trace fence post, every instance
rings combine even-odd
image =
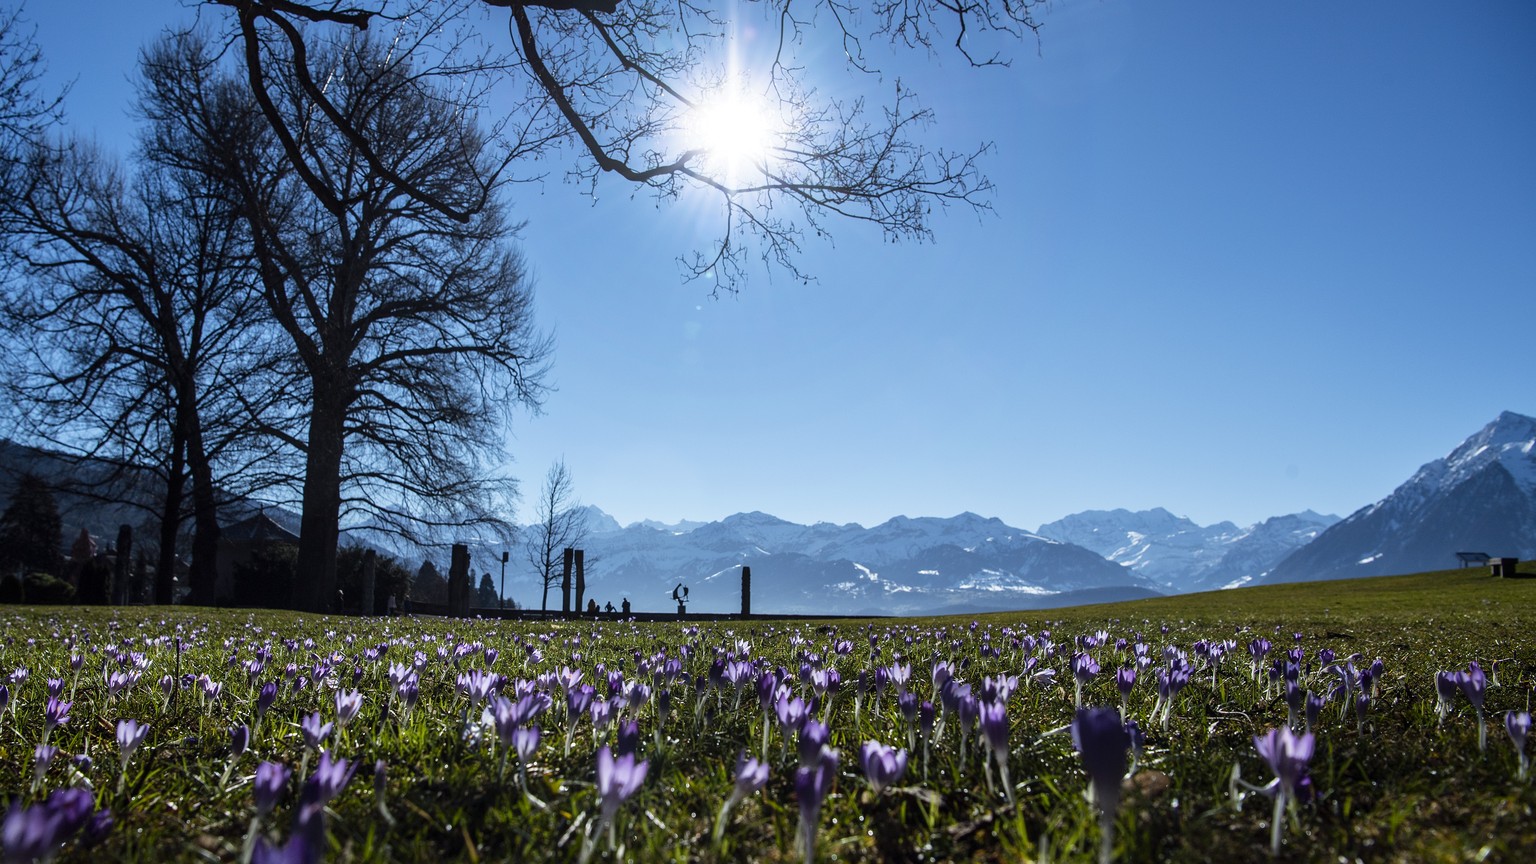
[[[562,601],[562,613],[569,614],[571,610],[571,581],[574,550],[568,547],[563,552],[563,564],[561,585]]]
[[[742,617],[749,617],[751,614],[751,567],[743,564],[741,576],[741,613]]]
[[[449,580],[448,613],[453,616],[464,616],[468,614],[469,554],[467,544],[453,544]]]

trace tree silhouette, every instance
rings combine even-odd
[[[747,259],[756,256],[801,277],[796,261],[804,235],[825,233],[835,218],[872,223],[892,240],[929,238],[931,209],[952,204],[985,209],[990,185],[978,168],[985,144],[956,152],[926,145],[920,140],[935,118],[910,88],[881,74],[887,47],[931,55],[947,40],[971,66],[1006,65],[1006,44],[1037,31],[1033,0],[878,0],[863,10],[843,0],[764,0],[725,7],[693,0],[365,0],[346,4],[313,0],[211,0],[229,10],[229,37],[245,68],[245,78],[297,172],[319,195],[325,184],[323,168],[303,146],[305,129],[283,106],[295,96],[309,108],[302,123],[335,127],[380,175],[441,215],[469,220],[482,202],[450,197],[395,170],[394,161],[304,62],[311,45],[337,31],[387,33],[402,52],[416,54],[421,74],[451,77],[471,108],[495,107],[503,166],[538,170],[561,148],[576,152],[569,174],[596,193],[597,178],[608,174],[653,191],[662,200],[702,191],[719,204],[720,229],[713,243],[683,257],[687,272],[728,290],[744,278]],[[698,126],[716,104],[732,105],[746,97],[771,130],[762,147],[740,159],[725,159]],[[840,55],[868,86],[849,96],[818,86],[819,67],[805,59]],[[743,74],[737,32],[752,31],[764,47],[756,77]],[[291,57],[299,88],[277,92],[271,83],[287,74]],[[868,90],[883,92],[882,104],[871,105]]]
[[[574,497],[574,479],[562,459],[553,464],[548,471],[535,508],[535,523],[527,528],[524,548],[526,559],[540,578],[542,586],[541,611],[548,611],[548,592],[563,576],[564,549],[580,546],[584,541],[587,529],[586,514]]]
[[[289,410],[264,414],[264,430],[300,454],[285,481],[302,508],[296,597],[299,608],[322,611],[335,593],[337,544],[342,518],[367,519],[370,527],[413,537],[424,526],[500,526],[514,484],[492,476],[487,466],[500,455],[505,421],[515,406],[538,404],[549,343],[531,324],[531,294],[521,260],[509,247],[515,229],[496,195],[501,186],[481,132],[457,99],[414,72],[410,57],[364,34],[350,34],[293,58],[282,69],[302,68],[331,80],[328,95],[393,167],[380,173],[336,127],[312,123],[303,136],[304,153],[323,171],[323,186],[306,181],[283,156],[280,139],[244,87],[224,73],[201,41],[185,34],[167,39],[146,66],[160,104],[176,107],[192,131],[177,152],[183,166],[219,180],[224,197],[243,219],[267,312],[284,335],[287,364],[282,388]],[[281,94],[285,122],[297,127],[306,108],[301,80],[291,75],[267,79],[266,95]],[[468,220],[453,219],[405,194],[395,177],[474,210]]]
[[[6,574],[18,571],[23,574],[37,571],[60,576],[62,561],[62,522],[56,501],[46,482],[36,475],[29,472],[19,476],[11,501],[0,516],[0,566]]]

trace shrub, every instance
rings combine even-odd
[[[67,604],[75,602],[76,588],[67,582],[50,574],[41,572],[31,572],[26,575],[24,590],[24,602],[31,604]]]

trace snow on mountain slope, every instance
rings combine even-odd
[[[1087,548],[1152,580],[1161,590],[1188,591],[1223,587],[1231,583],[1259,578],[1292,551],[1309,541],[1338,518],[1308,512],[1270,519],[1242,530],[1226,521],[1203,527],[1184,517],[1177,517],[1162,508],[1135,512],[1122,509],[1106,511],[1084,511],[1041,526],[1038,535]]]
[[[636,523],[623,530],[590,535],[586,545],[588,594],[603,601],[628,597],[641,609],[666,608],[665,598],[679,581],[691,588],[692,608],[702,611],[732,611],[739,607],[740,566],[753,567],[753,611],[846,614],[919,614],[940,608],[981,610],[1037,607],[1055,603],[1055,597],[1081,591],[1097,592],[1098,597],[1151,595],[1150,584],[1137,575],[1084,549],[1039,537],[996,520],[967,513],[946,519],[897,517],[870,529],[856,524],[797,524],[759,512],[738,514],[683,532],[664,531]]]
[[[1506,411],[1443,457],[1427,464],[1385,498],[1354,513],[1281,562],[1265,581],[1284,582],[1404,573],[1456,566],[1455,552],[1474,551],[1528,558],[1536,555],[1536,419]]]

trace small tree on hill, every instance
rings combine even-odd
[[[410,590],[410,598],[415,601],[426,603],[447,603],[447,581],[430,561],[424,561],[411,583]]]
[[[540,576],[542,587],[541,609],[547,612],[549,591],[562,577],[564,549],[582,545],[587,531],[585,512],[574,497],[573,478],[563,460],[551,465],[535,509],[537,522],[526,530],[527,542],[525,549],[528,562]]]
[[[488,570],[483,574],[478,586],[476,604],[483,608],[493,608],[499,606],[499,596],[491,574]]]

